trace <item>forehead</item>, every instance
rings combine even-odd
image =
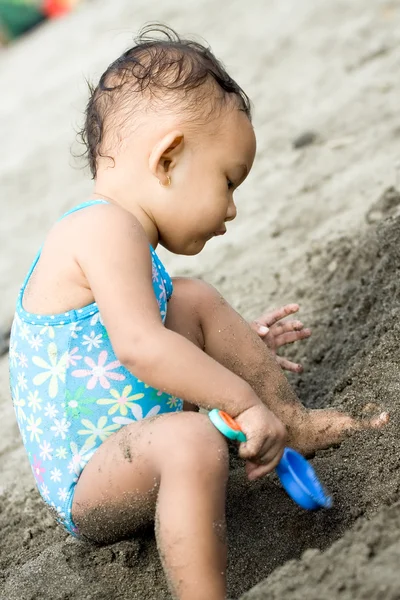
[[[225,155],[234,157],[239,161],[244,162],[250,171],[253,162],[256,150],[256,139],[253,127],[245,112],[235,108],[228,111],[223,117],[218,125],[216,133],[216,137],[223,150]]]

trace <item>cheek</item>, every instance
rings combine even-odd
[[[197,223],[196,222],[197,230],[202,231],[206,234],[217,230],[221,225],[225,219],[226,211],[220,207],[219,207],[213,204],[206,206],[198,212]]]
[[[218,199],[219,200],[214,209],[214,216],[217,221],[218,221],[218,225],[220,225],[224,222],[228,212],[229,206],[229,199],[225,193],[223,196]]]
[[[210,195],[209,196],[204,204],[203,212],[207,215],[209,220],[215,221],[219,224],[224,221],[228,210],[229,204],[229,198],[226,190],[221,191],[220,189],[217,189],[214,194]]]

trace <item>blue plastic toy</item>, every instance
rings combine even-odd
[[[283,487],[290,497],[301,507],[308,510],[313,510],[321,508],[331,508],[332,504],[332,498],[326,494],[313,468],[303,456],[294,450],[287,447],[284,451],[282,458],[276,468],[277,474]],[[240,442],[246,442],[246,436],[234,419],[224,412],[217,409],[214,409],[209,412],[209,418],[219,431],[228,438]]]

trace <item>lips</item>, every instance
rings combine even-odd
[[[216,231],[214,235],[217,236],[223,235],[225,234],[227,230],[225,229],[217,231]]]

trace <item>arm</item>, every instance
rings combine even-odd
[[[124,366],[139,378],[154,387],[206,408],[217,408],[227,411],[234,417],[251,407],[262,403],[249,384],[203,352],[184,337],[164,327],[152,286],[151,273],[151,258],[148,241],[140,225],[132,215],[112,205],[104,205],[91,212],[89,228],[85,219],[83,233],[76,236],[78,241],[76,258],[98,305],[117,357]]]

